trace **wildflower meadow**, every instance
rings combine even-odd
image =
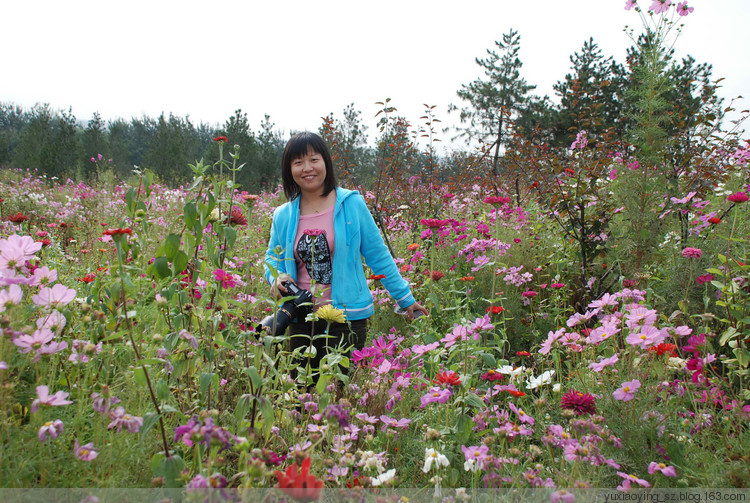
[[[102,176],[96,181],[53,180],[31,171],[4,171],[0,188],[0,484],[5,488],[105,488],[216,489],[219,498],[237,498],[237,490],[276,489],[267,499],[312,501],[336,489],[353,498],[394,488],[412,488],[422,495],[468,501],[476,490],[540,490],[549,501],[572,501],[587,488],[627,492],[635,489],[750,488],[750,217],[747,145],[727,137],[693,138],[690,153],[656,159],[656,139],[643,139],[641,149],[580,126],[573,143],[556,152],[523,137],[507,155],[518,160],[518,171],[493,175],[490,165],[471,156],[456,160],[454,173],[432,171],[431,147],[423,147],[424,171],[400,171],[399,160],[420,147],[398,134],[397,118],[384,112],[382,126],[393,140],[381,146],[378,183],[367,186],[340,181],[363,194],[403,275],[430,315],[407,321],[371,270],[367,281],[376,307],[365,349],[333,348],[317,368],[305,364],[315,346],[289,351],[288,334],[273,335],[257,326],[290,298],[272,300],[263,267],[273,210],[285,201],[281,188],[250,193],[237,183],[238,172],[250,169],[228,135],[214,138],[219,155],[184,166],[191,183],[172,189],[145,167],[121,181]],[[346,321],[341,311],[327,308],[312,316],[324,323]]]

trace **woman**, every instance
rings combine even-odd
[[[343,341],[345,347],[363,348],[367,337],[367,321],[374,312],[372,296],[367,284],[362,263],[362,256],[375,275],[383,275],[381,282],[399,306],[405,310],[408,319],[412,320],[417,312],[427,315],[428,311],[415,301],[407,281],[402,278],[362,197],[358,192],[338,187],[329,150],[323,139],[314,133],[305,132],[293,136],[285,146],[281,167],[284,192],[289,201],[275,210],[265,262],[266,277],[276,298],[289,294],[282,282],[290,281],[315,293],[314,310],[328,303],[342,311],[349,323],[331,323],[329,338],[315,339],[316,355],[310,362],[313,368],[317,368],[328,347],[336,347]],[[312,335],[326,333],[327,321],[305,322],[301,316],[290,325],[290,334]],[[290,349],[309,345],[309,338],[292,337]]]

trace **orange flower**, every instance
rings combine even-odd
[[[417,250],[419,248],[419,244],[417,243],[413,243],[407,246],[407,248],[408,250],[413,251]]]
[[[464,281],[464,282],[468,281],[472,281],[476,278],[473,276],[466,276],[459,278],[460,281]]]
[[[523,392],[518,390],[508,390],[508,393],[515,397],[520,397],[525,396],[527,395]]]
[[[275,473],[279,483],[278,487],[284,492],[292,498],[299,501],[313,501],[319,499],[323,485],[323,481],[319,480],[313,475],[309,474],[311,460],[308,456],[302,462],[300,471],[298,473],[298,465],[295,463],[288,467],[284,473],[277,470]]]
[[[382,274],[374,274],[370,276],[369,279],[374,280],[378,280],[385,279],[386,277],[386,275]]]

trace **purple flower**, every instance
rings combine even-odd
[[[69,393],[62,391],[57,391],[54,395],[50,395],[48,386],[44,385],[36,386],[37,398],[32,403],[31,408],[32,414],[38,411],[40,405],[55,406],[59,406],[71,404],[73,402],[65,399],[69,396]]]
[[[55,421],[49,421],[43,424],[38,433],[39,440],[43,442],[47,440],[48,436],[52,439],[56,439],[64,430],[64,425],[62,421],[58,419],[53,420]]]
[[[107,429],[111,429],[116,428],[116,432],[120,432],[123,426],[132,433],[137,433],[142,425],[143,423],[143,418],[131,415],[126,413],[123,407],[119,406],[115,410],[111,411],[110,416],[112,422],[107,427]]]
[[[714,278],[715,277],[711,274],[706,274],[696,277],[696,283],[700,285],[702,285],[713,280]]]
[[[559,490],[554,492],[550,495],[550,503],[557,503],[561,502],[566,503],[573,503],[575,500],[575,496],[573,493],[569,492],[564,489]],[[635,0],[628,0],[633,2],[634,5]]]
[[[667,11],[673,4],[672,0],[654,0],[649,8],[650,12],[651,11],[655,14],[659,14]]]
[[[623,401],[629,401],[633,399],[636,391],[640,388],[641,384],[639,380],[635,379],[635,380],[624,382],[619,389],[618,389],[612,394],[615,399]]]
[[[31,299],[33,303],[41,307],[60,307],[68,304],[75,298],[76,290],[68,288],[65,285],[57,284],[51,287],[44,287],[39,290],[38,294],[32,295]]]
[[[617,491],[629,492],[632,483],[634,482],[644,487],[650,487],[649,482],[634,475],[630,475],[619,471],[616,474],[623,478],[623,481],[621,485],[617,487]]]
[[[620,357],[616,354],[611,357],[602,359],[598,362],[594,362],[590,363],[588,367],[596,372],[600,372],[606,367],[614,364],[618,362]]]
[[[407,428],[410,423],[411,423],[411,419],[402,418],[397,420],[389,417],[385,415],[381,415],[380,419],[384,424],[382,430],[384,431],[388,425],[395,428]]]
[[[109,394],[108,389],[104,396],[94,391],[91,395],[92,401],[92,406],[95,411],[101,414],[108,414],[111,406],[121,401],[118,398]]]
[[[489,448],[487,445],[483,444],[479,446],[471,446],[467,447],[462,445],[461,448],[465,456],[465,462],[464,467],[466,471],[477,471],[483,468],[484,463],[490,459]]]
[[[349,417],[350,419],[349,411],[340,404],[331,404],[324,409],[323,414],[326,418],[330,420],[334,420],[338,423],[339,427],[344,428],[349,425]]]
[[[88,462],[93,461],[98,455],[98,449],[95,448],[93,443],[89,443],[82,446],[79,443],[77,437],[74,442],[74,453],[80,460]]]
[[[521,423],[529,423],[532,427],[535,423],[535,419],[528,415],[523,410],[518,408],[512,403],[508,403],[510,409],[515,413],[516,413]]]

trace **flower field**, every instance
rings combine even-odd
[[[748,189],[742,170],[731,172],[702,197],[690,193],[661,202],[658,211],[689,216],[691,247],[673,237],[679,220],[665,227],[651,262],[636,271],[622,232],[624,211],[613,211],[607,227],[591,237],[597,252],[583,269],[579,244],[560,222],[565,212],[546,205],[538,183],[523,191],[521,203],[478,182],[433,188],[414,177],[391,192],[382,227],[402,273],[431,314],[410,323],[398,314],[374,271],[368,281],[376,306],[367,345],[362,351],[333,350],[321,366],[319,379],[287,351],[286,337],[256,332],[256,325],[280,305],[270,299],[262,267],[273,209],[282,202],[281,192],[250,194],[232,188],[231,166],[222,159],[213,166],[196,164],[192,186],[169,190],[144,171],[125,184],[53,183],[29,173],[8,172],[2,185],[0,392],[0,484],[4,487],[282,488],[293,499],[315,499],[328,488],[464,488],[456,497],[487,488],[548,488],[553,501],[570,499],[582,488],[748,487],[750,396],[748,389]],[[587,175],[575,161],[551,179],[574,193]],[[637,174],[639,168],[623,157],[611,156],[605,169]],[[421,213],[414,199],[437,201],[431,214]],[[361,189],[370,205],[377,194]],[[615,194],[618,180],[606,180]]]

